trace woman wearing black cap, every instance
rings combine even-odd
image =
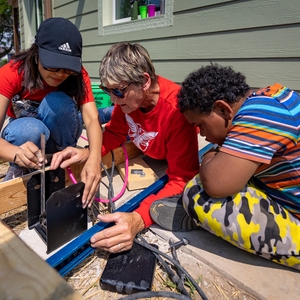
[[[0,140],[0,158],[11,163],[10,168],[4,180],[8,180],[28,173],[28,169],[39,169],[43,159],[40,154],[40,138],[43,133],[46,139],[46,153],[53,153],[70,146],[75,146],[82,131],[82,125],[78,116],[78,112],[80,108],[87,131],[90,148],[90,154],[81,175],[84,183],[88,176],[97,178],[88,182],[94,182],[89,195],[83,195],[83,200],[90,199],[94,193],[100,181],[101,172],[100,167],[101,157],[102,133],[97,110],[91,88],[90,80],[87,71],[83,68],[81,60],[82,48],[82,38],[80,32],[74,24],[63,18],[51,18],[42,22],[35,37],[35,41],[30,49],[15,55],[12,61],[0,68],[0,128],[2,128],[6,115],[9,117],[9,122],[2,132]]]

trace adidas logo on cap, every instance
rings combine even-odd
[[[62,44],[62,45],[58,47],[58,49],[63,51],[72,52],[71,48],[70,47],[68,42],[64,44]]]

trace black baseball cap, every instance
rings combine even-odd
[[[48,68],[61,68],[71,70],[78,73],[81,72],[82,66],[81,56],[82,54],[82,37],[77,27],[73,23],[66,19],[56,17],[58,18],[51,18],[47,19],[41,23],[35,37],[35,42],[38,46],[39,52],[39,58],[42,65]]]

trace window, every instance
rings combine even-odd
[[[131,7],[130,0],[98,0],[98,29],[99,36],[114,34],[124,33],[134,31],[168,26],[172,26],[173,22],[173,0],[138,0],[139,5],[145,4],[149,2],[156,5],[155,17],[141,19],[140,14],[137,20],[131,20]]]
[[[43,5],[42,0],[35,0],[36,19],[36,31],[43,20]]]
[[[132,13],[132,2],[134,1],[128,0],[113,0],[113,24],[131,21]],[[141,6],[147,6],[147,4],[155,4],[156,7],[155,12],[155,16],[157,16],[164,12],[164,5],[165,5],[164,1],[160,0],[137,0],[138,15],[138,19],[140,19],[141,18],[139,10],[140,5]]]
[[[27,1],[23,1],[22,7],[23,11],[21,12],[22,20],[23,25],[21,29],[21,36],[25,34],[26,32],[25,37],[21,38],[22,42],[21,47],[22,49],[26,49],[30,48],[34,37],[40,24],[43,20],[43,0],[29,0]]]

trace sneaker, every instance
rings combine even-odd
[[[20,177],[29,173],[29,170],[27,168],[23,167],[15,166],[11,165],[9,168],[5,177],[3,180],[3,182],[6,181],[16,178]]]
[[[198,228],[193,220],[186,212],[183,206],[182,201],[182,195],[177,195],[175,196],[166,198],[153,202],[150,208],[150,214],[154,222],[162,227],[167,230],[175,232],[178,231],[189,231]]]

